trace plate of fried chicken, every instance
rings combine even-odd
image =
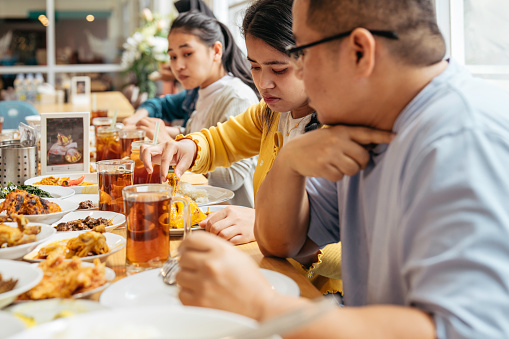
[[[66,214],[75,210],[78,208],[78,204],[74,202],[58,199],[45,199],[19,189],[9,193],[6,197],[6,199],[0,199],[0,212],[8,217],[15,214],[18,215],[23,215],[31,222],[50,224],[62,218]]]
[[[0,259],[19,259],[32,250],[39,244],[47,239],[56,233],[56,230],[52,227],[46,224],[30,223],[22,216],[13,216],[13,217],[18,222],[4,222],[0,223]]]
[[[76,231],[60,232],[48,238],[29,253],[24,256],[23,259],[30,262],[40,262],[55,256],[64,256],[65,260],[72,260],[73,257],[77,256],[83,261],[88,262],[92,262],[97,258],[102,261],[105,261],[107,257],[125,247],[126,243],[126,239],[119,235],[111,233],[107,233],[103,224],[90,231]]]

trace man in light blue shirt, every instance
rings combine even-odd
[[[373,149],[368,166],[356,175],[334,183],[320,178],[309,178],[307,185],[310,209],[309,237],[321,247],[341,239],[343,252],[342,271],[346,305],[393,304],[419,307],[433,316],[439,338],[454,337],[487,338],[509,336],[509,209],[507,205],[509,194],[509,102],[500,90],[475,79],[454,61],[450,61],[449,66],[410,102],[396,120],[393,130],[397,135],[390,145],[380,145]]]
[[[509,94],[472,76],[453,60],[444,62],[445,43],[437,27],[431,0],[294,0],[294,33],[298,44],[287,50],[305,84],[311,106],[317,110],[318,119],[331,127],[311,132],[289,142],[280,152],[257,195],[255,233],[261,251],[266,255],[301,258],[313,254],[319,247],[342,240],[342,271],[346,307],[324,314],[319,320],[294,334],[296,338],[509,338],[509,115]],[[180,283],[182,287],[181,300],[186,304],[223,308],[263,320],[299,307],[312,307],[309,301],[272,294],[242,255],[233,260],[233,250],[215,240],[196,235],[182,243]],[[236,305],[239,300],[249,301],[249,309]],[[391,131],[396,134],[391,141],[382,131]]]

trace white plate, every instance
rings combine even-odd
[[[78,204],[84,201],[90,200],[94,204],[94,208],[90,209],[83,209],[86,210],[96,210],[98,209],[99,201],[99,195],[97,194],[76,194],[64,200],[71,201],[78,203]],[[84,210],[79,208],[78,208],[78,210]]]
[[[37,325],[51,321],[62,317],[63,316],[68,316],[95,311],[104,310],[107,308],[96,301],[81,299],[77,300],[73,299],[57,299],[51,299],[31,301],[23,302],[15,304],[6,308],[5,311],[33,320],[33,324]]]
[[[59,205],[62,211],[60,212],[46,214],[32,215],[24,215],[29,222],[38,223],[51,224],[61,219],[64,215],[77,209],[78,204],[60,199],[48,198],[44,199],[55,203]],[[0,203],[3,203],[5,199],[0,199]],[[5,215],[6,213],[4,210],[0,215]]]
[[[114,308],[163,305],[180,304],[178,297],[178,287],[164,284],[159,274],[160,269],[153,269],[127,277],[116,282],[106,289],[100,296],[100,303],[105,306]],[[280,273],[264,269],[260,269],[263,274],[276,291],[282,294],[294,296],[300,296],[300,291],[298,285],[290,278]]]
[[[106,230],[110,232],[114,229],[124,224],[126,219],[124,215],[119,213],[107,211],[87,210],[79,210],[66,214],[63,218],[56,222],[50,226],[56,227],[59,223],[71,221],[85,218],[89,216],[93,218],[99,218],[112,219],[112,225],[106,227]],[[67,231],[62,233],[68,233]]]
[[[109,252],[104,254],[84,257],[79,258],[85,262],[93,262],[97,258],[104,262],[108,256],[116,252],[125,247],[126,243],[126,239],[122,236],[116,234],[110,233],[103,233],[106,238],[106,242],[110,250]],[[38,252],[42,247],[54,242],[67,240],[76,237],[85,232],[86,231],[71,231],[69,232],[58,232],[40,244],[32,251],[23,257],[24,260],[31,262],[40,262],[46,259],[34,259]]]
[[[25,184],[33,185],[35,182],[39,182],[44,178],[52,176],[57,178],[68,177],[70,178],[70,180],[79,178],[84,175],[85,176],[84,181],[87,182],[96,183],[95,185],[83,186],[68,186],[72,189],[78,194],[98,194],[98,177],[97,173],[85,173],[71,174],[59,173],[61,174],[56,174],[40,176],[28,179],[25,182]],[[59,187],[58,185],[54,187]]]
[[[72,297],[76,299],[88,297],[96,293],[101,291],[110,285],[113,280],[115,279],[116,275],[114,271],[111,268],[105,267],[105,275],[106,283],[94,289],[79,293],[72,294]],[[83,267],[90,266],[90,267],[95,265],[90,262],[85,262],[82,260],[81,264]],[[19,300],[15,302],[18,304],[31,303],[34,301],[28,300]],[[33,263],[31,267],[39,268],[38,264]],[[79,258],[82,259],[84,258]]]
[[[0,312],[0,322],[1,326],[0,333],[0,339],[10,338],[9,337],[26,329],[25,324],[18,318],[11,314],[4,312]]]
[[[75,194],[74,190],[68,187],[64,187],[48,185],[36,185],[38,186],[34,186],[49,193],[52,197],[58,199],[62,199],[70,197]]]
[[[86,298],[94,294],[103,290],[109,286],[110,286],[116,276],[115,272],[110,268],[109,267],[105,267],[105,275],[106,283],[103,285],[96,288],[95,289],[80,293],[73,294],[73,298],[77,299],[82,298]],[[83,267],[84,266],[93,266],[94,264],[90,262],[83,262],[83,258],[81,258]]]
[[[0,259],[17,259],[21,258],[26,254],[33,250],[36,246],[44,241],[48,238],[56,233],[55,229],[49,225],[36,223],[28,223],[27,226],[32,226],[41,225],[41,232],[36,235],[38,241],[21,245],[12,247],[0,248]],[[17,227],[17,224],[14,222],[4,222],[4,224],[11,227]]]
[[[197,338],[205,339],[222,337],[232,332],[257,328],[257,323],[252,319],[231,313],[214,309],[173,305],[169,306],[106,310],[79,315],[68,318],[64,318],[31,328],[12,337],[11,339],[30,339],[71,338],[75,339],[104,338],[114,339],[135,338],[143,339],[150,338],[184,339]]]
[[[196,185],[192,185],[192,188],[205,190],[207,192],[208,202],[206,203],[196,203],[200,206],[204,206],[216,204],[232,199],[234,196],[234,192],[228,189],[223,188],[219,187],[209,186]]]
[[[233,205],[215,205],[211,206],[204,206],[200,207],[201,211],[206,214],[208,212],[206,211],[212,212],[216,212],[223,209],[224,208],[230,206],[235,206]],[[181,227],[177,229],[170,229],[170,236],[182,236],[184,231]],[[198,230],[203,229],[199,226],[191,226],[191,231]]]
[[[0,272],[5,280],[10,278],[17,279],[18,281],[14,289],[8,292],[0,293],[0,308],[2,308],[9,304],[19,295],[27,291],[39,283],[43,276],[42,270],[30,264],[22,262],[10,260],[4,260],[0,259]]]

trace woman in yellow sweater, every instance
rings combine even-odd
[[[292,0],[258,0],[247,10],[243,23],[243,29],[254,82],[263,98],[259,104],[249,107],[247,111],[213,127],[184,136],[180,135],[174,140],[142,150],[142,158],[148,171],[152,172],[152,162],[161,164],[161,173],[166,173],[170,165],[175,166],[175,173],[179,176],[188,169],[196,173],[208,173],[218,167],[227,167],[240,160],[259,155],[253,181],[255,195],[261,183],[270,169],[279,150],[290,139],[319,126],[314,110],[309,106],[303,82],[296,77],[296,72],[285,52],[285,47],[294,44],[292,29]],[[208,231],[237,244],[254,241],[254,209],[237,206],[232,206],[212,215],[200,224]],[[340,280],[327,278],[340,278],[337,272],[340,265],[341,249],[340,244],[334,244],[326,247],[310,258],[296,258],[303,266],[295,264],[324,292],[336,292],[342,288]]]

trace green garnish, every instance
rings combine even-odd
[[[11,182],[7,182],[9,183],[4,187],[0,187],[0,199],[5,199],[7,195],[11,192],[17,190],[15,189],[20,189],[43,198],[52,198],[52,196],[48,192],[41,189],[35,186],[29,185],[16,185]]]

